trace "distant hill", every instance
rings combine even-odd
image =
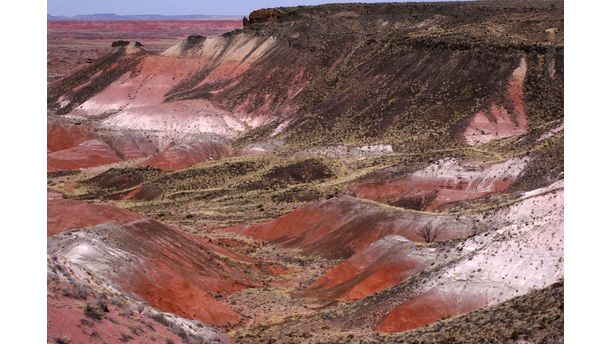
[[[90,14],[71,16],[61,16],[47,15],[47,20],[74,20],[97,21],[107,21],[130,20],[140,20],[144,21],[149,20],[217,20],[236,19],[240,19],[244,16],[238,15],[158,15],[154,14],[134,15],[119,15],[112,13],[101,13],[99,14]]]

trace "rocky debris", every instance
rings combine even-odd
[[[131,42],[123,40],[117,40],[119,41],[114,41],[111,45],[111,47],[117,47],[126,46]]]

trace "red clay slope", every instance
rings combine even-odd
[[[74,147],[48,154],[47,159],[47,171],[54,171],[78,169],[114,163],[122,161],[117,156],[111,146],[99,139],[93,139],[81,143]]]
[[[190,236],[179,230],[173,229],[153,220],[139,220],[124,225],[106,224],[71,232],[70,235],[60,234],[49,238],[50,255],[67,260],[85,270],[82,275],[93,275],[114,283],[119,289],[133,294],[157,309],[215,325],[235,324],[240,320],[240,316],[229,308],[222,299],[241,289],[251,286],[257,286],[265,274],[253,259],[229,251],[221,247]]]
[[[230,156],[232,152],[231,147],[218,142],[211,141],[209,142],[203,142],[185,143],[172,146],[162,152],[157,154],[145,161],[145,165],[171,171],[185,168],[206,161],[219,159],[225,157]]]
[[[472,164],[455,159],[445,159],[408,175],[392,179],[358,185],[353,188],[356,197],[374,200],[413,209],[435,210],[453,202],[478,198],[496,192],[501,192],[505,190],[513,183],[523,170],[528,162],[528,158],[507,160],[503,162],[486,166]]]
[[[430,252],[435,262],[440,264],[415,278],[408,288],[387,289],[363,303],[358,313],[374,314],[377,318],[384,314],[377,322],[377,330],[384,332],[404,332],[434,322],[448,316],[453,316],[502,302],[517,296],[526,294],[535,289],[541,289],[563,278],[563,181],[553,183],[547,187],[527,192],[516,202],[499,208],[485,218],[484,228],[489,229],[461,241],[457,241],[445,247],[434,246]]]
[[[128,160],[149,157],[156,153],[158,150],[157,146],[152,142],[143,134],[135,134],[127,132],[121,133],[115,134],[109,134],[104,136],[105,141],[112,147],[121,159]]]
[[[400,332],[407,331],[418,328],[441,319],[445,317],[463,314],[477,309],[486,305],[486,300],[477,296],[449,293],[432,289],[404,303],[385,316],[381,322],[377,325],[377,330],[381,332]]]
[[[83,125],[76,125],[68,123],[62,123],[58,121],[54,121],[49,123],[47,130],[47,171],[54,171],[67,170],[91,167],[120,161],[114,149],[97,134],[93,132]]]
[[[390,235],[374,243],[364,250],[356,253],[347,260],[331,269],[306,289],[302,296],[314,297],[324,300],[338,300],[342,301],[360,299],[400,283],[409,276],[422,270],[426,266],[427,257],[416,255],[413,244],[402,236]]]
[[[112,223],[121,224],[144,218],[143,216],[126,210],[109,205],[97,204],[91,204],[75,200],[61,199],[47,200],[47,236],[54,235],[63,231],[93,226],[104,223]]]
[[[119,134],[103,134],[93,131],[85,125],[77,125],[54,120],[48,125],[47,134],[47,171],[54,171],[87,168],[118,162],[125,159],[136,159],[151,156],[157,152],[157,147],[144,135],[127,132]]]
[[[473,224],[470,219],[457,216],[427,213],[390,208],[348,197],[343,197],[325,201],[301,208],[273,221],[254,225],[240,226],[224,229],[226,231],[236,232],[262,240],[270,241],[291,247],[302,247],[306,253],[318,254],[332,258],[348,258],[354,253],[364,249],[374,242],[388,235],[394,234],[402,236],[412,241],[426,241],[423,231],[427,230],[431,233],[429,241],[442,241],[466,236],[472,232]]]
[[[216,245],[202,242],[154,221],[142,221],[128,225],[124,225],[121,234],[123,242],[122,249],[136,254],[145,259],[140,264],[127,270],[116,280],[124,289],[137,294],[153,306],[162,310],[215,325],[236,324],[241,317],[222,302],[216,300],[214,296],[219,295],[225,297],[252,284],[246,270],[255,275],[259,273],[251,258],[236,254]]]
[[[169,49],[162,55],[152,55],[138,48],[131,58],[128,51],[115,50],[107,56],[97,61],[104,73],[98,73],[88,70],[89,75],[69,84],[65,80],[52,87],[57,113],[70,113],[76,116],[95,116],[114,113],[99,123],[107,129],[119,129],[142,130],[175,137],[181,137],[188,134],[213,133],[224,136],[233,136],[251,127],[259,126],[269,119],[261,116],[247,116],[239,111],[228,112],[219,102],[191,96],[180,100],[184,91],[199,91],[200,86],[213,87],[211,94],[218,92],[246,71],[273,46],[275,39],[252,34],[239,33],[208,38],[194,36]]]
[[[47,129],[47,152],[55,152],[74,147],[80,143],[96,138],[97,136],[86,128],[85,126],[80,125],[62,124],[58,122],[49,122]]]

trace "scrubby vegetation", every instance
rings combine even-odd
[[[563,330],[564,294],[563,281],[541,290],[535,291],[526,295],[514,298],[498,305],[486,309],[473,312],[466,315],[441,321],[404,334],[391,335],[377,339],[392,343],[513,343],[523,341],[535,343],[563,343]]]

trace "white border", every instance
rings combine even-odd
[[[598,343],[611,342],[609,334],[612,284],[610,277],[612,245],[612,225],[606,217],[612,213],[610,206],[610,167],[612,128],[610,101],[612,97],[610,65],[612,58],[610,44],[612,21],[609,2],[603,2],[570,0],[565,2],[565,83],[565,189],[565,343]]]
[[[46,233],[46,152],[45,148],[46,128],[46,1],[7,1],[0,4],[1,41],[0,65],[1,105],[0,110],[1,183],[0,251],[1,273],[0,292],[1,317],[0,343],[46,343]]]
[[[608,339],[612,284],[609,278],[612,248],[612,226],[606,217],[612,211],[608,197],[610,193],[609,163],[612,149],[610,142],[612,135],[610,101],[612,94],[610,66],[612,55],[610,51],[612,21],[609,3],[568,0],[565,4],[565,105],[566,120],[565,131],[566,201],[565,244],[566,300],[565,305],[566,343],[601,343]],[[46,3],[41,1],[15,2],[2,2],[0,10],[2,30],[0,71],[2,87],[0,146],[2,150],[1,187],[2,210],[0,259],[2,275],[0,303],[2,307],[0,343],[41,343],[46,341],[46,238],[43,229],[46,225],[46,173],[44,144],[46,133]]]

